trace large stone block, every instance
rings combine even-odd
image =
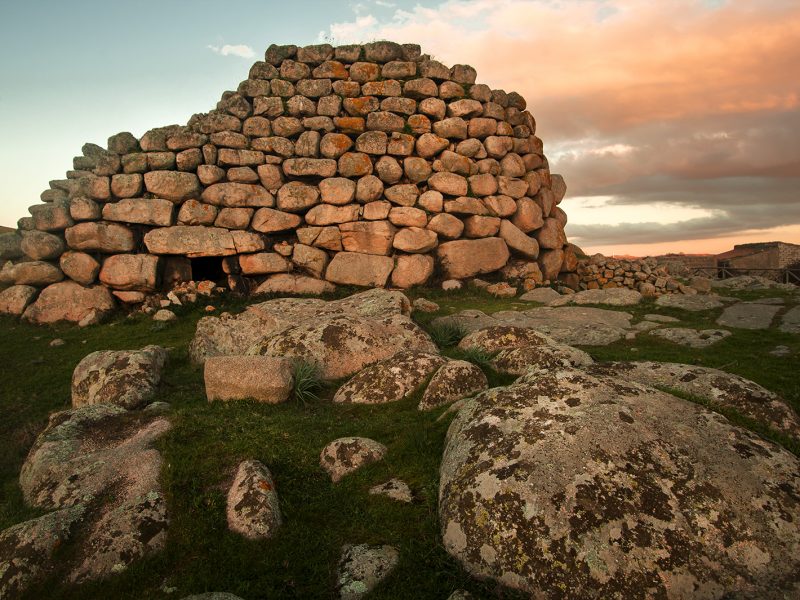
[[[121,253],[134,251],[136,245],[135,237],[132,231],[123,225],[99,222],[83,222],[68,228],[65,232],[66,241],[69,248],[76,250],[96,251],[104,253]]]
[[[72,281],[64,281],[46,287],[35,302],[27,308],[23,316],[26,320],[39,324],[53,323],[60,321],[68,321],[85,325],[97,323],[113,311],[115,304],[110,292],[106,287],[100,286],[85,287]]]
[[[149,252],[156,254],[168,254],[185,255],[191,257],[214,256],[227,256],[246,253],[256,252],[264,249],[265,245],[264,241],[259,235],[248,232],[211,227],[193,226],[175,226],[173,227],[156,229],[149,232],[144,236],[144,242]]]
[[[389,255],[392,250],[392,243],[397,229],[390,222],[382,220],[367,222],[362,221],[343,223],[339,226],[342,245],[344,251],[380,255]]]
[[[156,198],[152,199],[136,198],[138,199],[128,198],[115,203],[104,204],[102,211],[102,216],[105,220],[160,226],[172,226],[174,219],[174,204],[168,200]]]
[[[167,171],[153,171],[144,174],[144,181],[147,191],[159,197],[176,202],[180,202],[187,199],[199,197],[201,188],[199,180],[194,173]]]
[[[332,259],[327,269],[326,280],[337,284],[375,287],[384,287],[394,266],[394,259],[386,256],[349,252],[339,252]]]
[[[495,237],[472,240],[459,240],[442,243],[437,250],[437,257],[446,276],[453,279],[462,279],[499,270],[506,264],[510,256],[508,248],[504,240]]]
[[[153,291],[157,288],[159,280],[159,267],[160,257],[147,254],[121,254],[110,256],[104,261],[98,277],[102,283],[114,289],[126,291]]]

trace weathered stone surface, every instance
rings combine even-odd
[[[510,387],[490,390],[465,406],[450,427],[441,469],[440,514],[444,546],[473,576],[488,577],[533,596],[555,596],[567,589],[582,597],[636,596],[721,597],[727,593],[777,597],[796,590],[797,557],[787,549],[797,543],[795,495],[800,484],[797,459],[778,447],[736,427],[706,409],[652,389],[591,376],[571,369],[525,379]],[[728,552],[730,547],[749,548],[742,552]],[[730,541],[728,545],[718,544],[721,535]],[[533,516],[524,508],[538,506]]]
[[[239,263],[242,273],[246,275],[262,275],[266,274],[287,272],[289,269],[289,263],[286,258],[275,252],[263,252],[265,253],[248,254],[239,256]]]
[[[65,248],[64,240],[60,237],[47,232],[37,231],[27,231],[22,233],[21,249],[24,254],[35,261],[43,261],[55,259],[61,256]]]
[[[127,198],[115,203],[104,204],[102,211],[102,218],[111,221],[116,221],[128,223],[135,223],[158,226],[171,226],[174,221],[174,204],[168,200],[156,198],[150,199],[139,199]]]
[[[359,205],[353,204],[342,206],[336,206],[328,204],[322,204],[313,207],[306,213],[305,218],[306,223],[313,226],[323,226],[349,222],[358,220]]]
[[[520,296],[519,300],[542,303],[546,305],[555,300],[561,298],[561,295],[554,289],[547,287],[543,287],[532,290]]]
[[[255,290],[254,294],[265,294],[269,293],[286,294],[315,295],[314,296],[335,292],[335,286],[329,282],[308,276],[284,273],[271,276]]]
[[[26,320],[39,324],[54,323],[60,321],[68,321],[85,325],[98,323],[113,311],[115,305],[112,296],[107,288],[100,286],[85,287],[72,281],[64,281],[46,287],[40,294],[36,301],[27,308],[23,316]]]
[[[743,329],[761,330],[769,328],[774,318],[781,308],[780,306],[775,306],[762,304],[748,303],[741,302],[728,306],[716,320],[717,324],[724,327],[733,327]]]
[[[716,329],[711,329],[699,330],[688,328],[664,328],[651,331],[650,334],[667,340],[676,344],[687,346],[693,348],[705,348],[714,344],[722,340],[731,335],[731,331]]]
[[[338,403],[363,404],[382,404],[401,400],[419,388],[433,372],[445,363],[446,359],[436,354],[413,351],[402,351],[387,359],[369,366],[354,376],[337,390],[333,400]]]
[[[154,291],[158,285],[158,281],[160,257],[146,254],[121,254],[108,257],[103,263],[99,276],[100,282],[112,288],[125,291]]]
[[[426,227],[441,236],[447,239],[456,239],[460,237],[464,229],[464,222],[457,217],[450,214],[440,213],[431,218]]]
[[[166,349],[151,345],[138,350],[126,351],[103,351],[93,352],[80,361],[73,372],[71,390],[73,407],[78,407],[104,403],[113,404],[128,409],[140,408],[152,400],[161,378],[161,374],[168,357]]]
[[[724,304],[718,296],[708,295],[703,295],[687,296],[679,294],[666,294],[661,296],[656,300],[655,304],[659,306],[677,308],[694,312],[720,308]]]
[[[393,243],[393,247],[404,252],[413,253],[426,253],[436,247],[438,239],[437,235],[434,231],[417,227],[404,227],[397,231],[394,237]]]
[[[434,267],[434,258],[426,255],[414,254],[412,255],[400,255],[396,257],[396,264],[391,276],[392,286],[404,289],[419,285],[423,285],[429,280],[433,273]]]
[[[190,173],[169,171],[153,171],[144,174],[144,181],[147,191],[159,197],[175,202],[179,202],[191,198],[196,198],[200,196],[200,183],[197,177],[194,173]]]
[[[284,402],[289,398],[293,384],[292,363],[289,359],[264,356],[219,356],[212,357],[205,361],[204,375],[206,394],[209,401],[218,400],[241,400],[250,399],[272,404]]]
[[[435,319],[434,323],[454,322],[471,332],[498,325],[507,325],[531,329],[549,336],[557,342],[571,346],[578,345],[594,346],[607,345],[623,338],[631,328],[632,315],[626,312],[584,307],[539,307],[522,311],[499,311],[490,316],[478,310],[465,310],[450,316]]]
[[[4,290],[0,291],[0,314],[5,314],[18,316],[22,315],[24,311],[35,299],[38,290],[35,287],[27,285],[14,285]]]
[[[446,277],[457,279],[461,279],[498,270],[504,266],[508,260],[509,256],[508,248],[505,242],[499,238],[485,238],[474,240],[458,240],[441,244],[437,249],[437,254]]]
[[[4,598],[20,597],[26,588],[52,573],[54,564],[54,552],[73,539],[86,510],[85,506],[79,505],[49,513],[42,516],[16,525],[0,532],[0,596]]]
[[[583,305],[592,304],[614,306],[632,306],[638,304],[642,301],[642,294],[637,291],[625,288],[613,288],[609,289],[601,289],[583,290],[574,294],[565,295],[553,300],[549,304],[550,306],[577,305]]]
[[[320,455],[320,465],[329,475],[334,483],[338,482],[345,476],[357,470],[363,466],[383,459],[388,449],[384,445],[368,438],[358,437],[347,437],[337,439],[325,446]]]
[[[60,258],[59,265],[64,274],[71,279],[85,286],[92,284],[95,281],[100,270],[100,263],[88,254],[80,252],[68,251],[63,254]]]
[[[16,231],[6,231],[4,232],[0,232],[0,260],[5,260],[18,258],[22,256],[23,252],[21,246],[22,239]]]
[[[406,503],[411,503],[413,499],[411,490],[405,482],[396,478],[394,478],[384,483],[374,486],[369,489],[369,495],[380,495],[385,496],[393,500]]]
[[[343,548],[342,556],[340,560],[337,584],[338,597],[342,600],[359,600],[370,592],[395,568],[399,561],[399,553],[397,549],[389,545],[377,546],[370,546],[366,544],[348,545]]]
[[[272,476],[267,467],[257,460],[248,460],[239,464],[232,484],[228,492],[226,514],[229,529],[251,540],[267,539],[273,536],[282,523],[282,518],[277,494]]]
[[[298,215],[265,207],[257,210],[253,216],[251,223],[251,227],[256,231],[264,233],[272,233],[291,230],[297,228],[302,222],[302,218]]]
[[[121,571],[140,558],[162,549],[166,539],[167,518],[166,505],[160,489],[161,458],[153,443],[170,428],[170,422],[154,413],[128,413],[124,408],[108,404],[98,404],[53,414],[45,431],[39,435],[22,468],[20,483],[26,501],[39,508],[58,509],[73,507],[85,514],[81,524],[80,545],[67,556],[68,579],[73,582],[102,578]]]
[[[503,219],[500,224],[499,235],[513,252],[528,258],[537,259],[539,252],[539,246],[536,240],[528,236],[509,220]]]
[[[496,217],[477,215],[468,216],[464,221],[465,224],[464,235],[469,238],[480,238],[496,236],[498,234],[501,224],[501,219]],[[538,245],[537,250],[538,253]]]
[[[256,234],[242,231],[233,231],[220,228],[196,226],[174,226],[167,228],[155,229],[144,235],[144,242],[150,252],[154,254],[178,254],[192,257],[201,256],[226,256],[261,251],[265,246],[263,239]]]
[[[300,269],[318,278],[322,278],[329,260],[328,254],[323,250],[304,244],[295,244],[292,256],[292,262]]]
[[[782,317],[779,328],[780,330],[786,333],[800,334],[800,306],[797,306],[787,311]]]
[[[273,195],[260,184],[230,183],[218,183],[210,186],[202,192],[202,201],[215,206],[238,207],[272,207],[276,203]]]
[[[366,254],[355,252],[339,252],[334,256],[329,265],[326,274],[326,279],[336,284],[365,286],[366,287],[384,287],[394,266],[394,261],[391,257]]]
[[[488,388],[488,381],[482,370],[477,366],[469,362],[458,360],[449,360],[435,372],[426,389],[418,406],[419,410],[430,410],[474,395]]]
[[[65,232],[66,241],[69,248],[76,250],[84,250],[108,253],[130,252],[134,250],[136,245],[133,232],[123,225],[112,223],[83,222],[68,228]]]
[[[430,188],[445,194],[453,196],[466,196],[468,187],[466,178],[458,174],[443,172],[433,174],[428,179],[428,184]]]
[[[645,362],[612,362],[595,364],[586,369],[592,375],[613,377],[623,381],[634,381],[645,385],[664,387],[682,392],[702,399],[724,408],[733,408],[739,413],[796,439],[800,436],[800,420],[797,414],[782,398],[753,382],[737,375],[711,368],[673,363]]]
[[[340,227],[342,246],[346,252],[352,252],[381,255],[387,256],[391,253],[393,241],[397,230],[389,221],[381,221],[341,223]]]

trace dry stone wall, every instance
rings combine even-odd
[[[66,318],[92,321],[115,302],[136,303],[183,280],[227,278],[231,288],[252,292],[324,291],[337,284],[407,288],[437,279],[463,279],[504,269],[542,282],[575,271],[577,262],[563,232],[567,214],[558,206],[567,190],[561,176],[551,175],[534,120],[522,96],[476,83],[476,70],[467,65],[446,66],[421,53],[419,45],[379,42],[363,45],[270,46],[235,92],[225,92],[214,111],[193,116],[187,125],[151,129],[139,139],[126,132],[111,137],[106,148],[87,143],[65,179],[53,181],[15,232],[3,234],[0,250],[7,262],[1,276],[4,283],[45,289],[25,314],[38,322]],[[91,310],[44,315],[56,303],[81,297],[96,303]]]

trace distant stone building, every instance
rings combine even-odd
[[[800,279],[800,245],[781,242],[761,242],[735,245],[733,249],[716,256],[717,266],[720,270],[737,274],[746,274],[759,275],[778,280],[785,280],[786,276],[785,269],[790,272],[790,279],[792,274]],[[775,271],[759,271],[763,269],[772,269]]]

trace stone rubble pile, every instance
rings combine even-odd
[[[650,257],[626,260],[596,254],[589,258],[577,262],[575,272],[564,276],[565,283],[576,289],[584,290],[626,288],[639,291],[642,295],[651,297],[672,293],[696,294],[697,290],[678,281],[670,276],[667,266],[658,264],[656,259]]]
[[[141,304],[147,296],[189,280],[214,279],[242,292],[328,292],[336,285],[407,288],[436,278],[463,279],[495,271],[540,282],[574,274],[578,257],[563,232],[568,217],[559,206],[567,189],[561,176],[551,174],[534,119],[521,95],[476,83],[476,70],[466,64],[448,67],[422,54],[419,45],[378,42],[362,45],[270,46],[235,92],[225,92],[214,111],[192,116],[187,125],[153,128],[138,139],[127,131],[110,137],[106,148],[86,143],[65,179],[53,181],[16,231],[0,234],[1,283],[17,286],[7,310],[36,322],[97,322],[117,304]]]

